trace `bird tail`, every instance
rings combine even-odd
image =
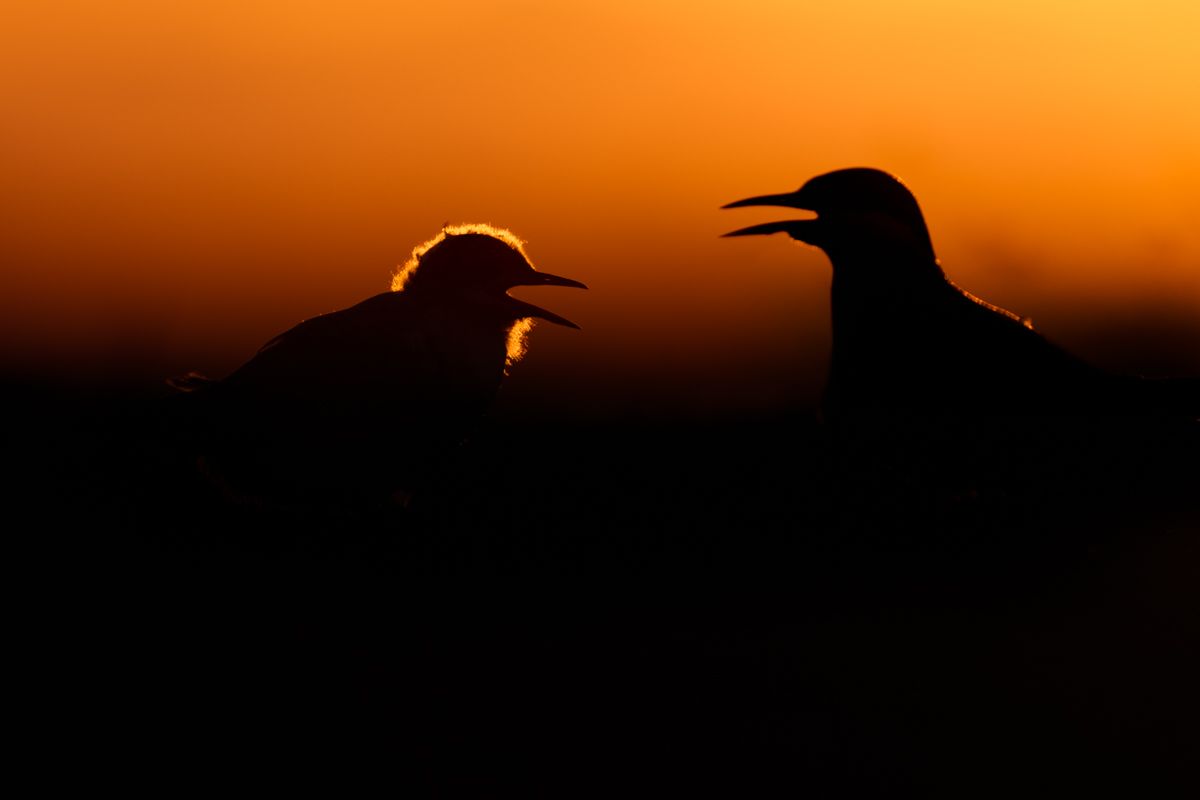
[[[168,378],[166,381],[167,385],[180,392],[189,393],[214,385],[219,382],[199,373],[192,371],[182,376]]]

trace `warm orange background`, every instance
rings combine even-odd
[[[910,2],[450,2],[189,2],[9,2],[0,14],[1,329],[6,357],[109,368],[226,373],[269,337],[301,319],[386,290],[392,269],[445,222],[487,221],[515,230],[540,268],[587,281],[591,292],[549,289],[525,294],[582,324],[581,333],[542,324],[510,382],[506,400],[604,410],[672,406],[698,411],[806,404],[815,394],[827,345],[829,267],[821,255],[778,238],[718,240],[721,231],[787,215],[786,209],[717,211],[719,204],[749,195],[794,189],[817,172],[867,164],[895,171],[918,193],[947,273],[978,295],[1032,317],[1042,330],[1103,364],[1152,372],[1200,371],[1200,4],[1193,2],[1009,2],[990,8],[949,0]]]

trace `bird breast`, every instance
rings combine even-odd
[[[443,319],[429,326],[423,333],[421,345],[428,368],[439,378],[435,383],[472,397],[483,406],[491,401],[503,377],[507,354],[507,329],[495,326],[466,323],[461,320]]]

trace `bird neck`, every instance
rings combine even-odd
[[[857,299],[866,302],[883,301],[896,302],[911,294],[917,297],[927,296],[931,289],[948,283],[945,275],[936,258],[915,252],[904,258],[880,257],[872,252],[830,254],[833,270],[833,292],[837,304],[839,294],[844,302],[853,302]]]
[[[843,259],[835,260],[831,294],[831,318],[833,333],[833,365],[835,372],[848,365],[891,360],[911,345],[907,340],[914,329],[912,321],[931,318],[930,303],[936,304],[950,285],[936,260],[925,258],[879,260],[868,263]]]

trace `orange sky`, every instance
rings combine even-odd
[[[8,2],[1,13],[0,254],[4,272],[0,329],[6,353],[85,353],[99,362],[127,357],[221,375],[292,323],[386,289],[392,269],[445,222],[486,221],[513,229],[541,268],[587,281],[592,291],[530,290],[525,295],[581,323],[583,332],[540,326],[513,378],[515,396],[558,384],[564,397],[636,405],[653,381],[672,386],[696,408],[774,406],[810,398],[827,346],[829,267],[821,255],[775,238],[718,240],[725,230],[778,217],[778,210],[718,211],[720,204],[749,195],[794,189],[814,174],[843,166],[872,165],[896,172],[917,192],[947,273],[974,293],[1027,315],[1066,345],[1123,368],[1200,369],[1200,47],[1200,5],[1193,2],[1010,2],[996,9],[942,0],[915,2],[460,2],[417,8],[402,2],[75,2]],[[1131,330],[1149,350],[1120,350]]]

